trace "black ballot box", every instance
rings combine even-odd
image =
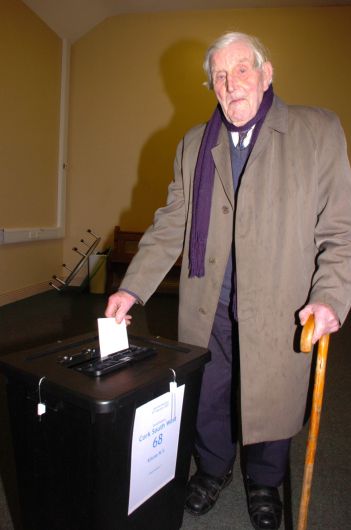
[[[182,526],[184,501],[195,431],[195,426],[203,369],[211,354],[205,349],[161,338],[129,336],[132,351],[122,352],[113,366],[113,355],[105,367],[98,355],[98,338],[94,332],[33,349],[9,354],[0,358],[0,371],[5,377],[16,469],[23,530],[155,530],[176,530]],[[185,385],[174,477],[128,515],[133,433],[136,409],[169,391],[170,383],[175,380],[178,386]]]

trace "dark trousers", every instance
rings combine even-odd
[[[195,445],[197,462],[201,470],[214,476],[220,477],[227,473],[233,465],[235,460],[238,437],[238,413],[237,392],[239,377],[239,349],[237,325],[227,306],[219,302],[210,338],[209,347],[211,354],[211,361],[206,365],[202,384],[197,422],[197,432]],[[283,481],[287,467],[291,439],[270,441],[248,445],[243,448],[245,471],[257,484],[269,486],[279,486]]]

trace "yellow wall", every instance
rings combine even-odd
[[[0,62],[1,66],[0,109],[0,179],[1,183],[0,200],[0,228],[21,228],[54,226],[56,221],[59,110],[61,63],[61,40],[31,11],[20,0],[0,0]],[[58,272],[62,259],[62,241],[21,244],[0,245],[0,294],[25,289],[34,285],[47,283],[53,273]]]
[[[238,30],[258,35],[270,50],[275,70],[275,91],[288,102],[317,105],[331,108],[339,114],[351,145],[351,115],[349,105],[351,90],[349,29],[351,21],[351,7],[315,8],[242,9],[207,11],[124,15],[105,20],[73,45],[71,61],[69,140],[67,198],[67,236],[65,240],[0,246],[0,294],[46,283],[53,273],[58,272],[62,260],[71,265],[77,261],[71,249],[90,227],[103,238],[102,247],[111,245],[114,225],[119,224],[125,229],[144,230],[152,220],[153,211],[164,202],[168,183],[172,177],[173,158],[177,142],[190,126],[208,119],[215,105],[213,94],[203,87],[202,59],[208,44],[226,30]],[[61,57],[61,40],[19,0],[0,0],[0,35],[4,45],[0,47],[0,63],[6,67],[1,86],[0,174],[2,185],[0,203],[0,226],[19,227],[32,222],[34,215],[40,224],[54,224],[56,208],[57,138]],[[19,128],[14,119],[24,112],[26,119]],[[49,111],[45,118],[36,112],[46,107]]]
[[[151,221],[154,209],[163,203],[168,183],[172,176],[173,157],[178,140],[189,127],[208,118],[215,104],[214,95],[203,87],[202,59],[208,44],[221,33],[232,29],[258,35],[269,49],[275,69],[275,91],[288,102],[323,106],[334,110],[340,115],[349,140],[351,136],[351,115],[349,111],[351,90],[349,29],[351,21],[351,7],[334,8],[296,8],[252,9],[125,15],[107,19],[73,45],[71,61],[71,104],[69,150],[69,185],[67,253],[74,241],[86,227],[93,227],[103,238],[105,246],[111,244],[112,229],[117,223],[124,229],[145,229]]]

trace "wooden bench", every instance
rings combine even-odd
[[[107,269],[107,289],[108,293],[115,292],[118,288],[130,262],[138,249],[138,244],[144,232],[130,231],[122,231],[118,225],[114,230],[114,244],[108,258]],[[180,257],[175,264],[158,287],[157,292],[166,293],[178,293],[181,262]]]

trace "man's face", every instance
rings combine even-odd
[[[236,42],[218,51],[213,54],[211,66],[214,91],[227,120],[237,126],[245,125],[249,121],[256,115],[264,94],[269,86],[272,76],[272,65],[268,62],[264,63],[261,69],[254,68],[254,54],[250,46],[243,42]]]

